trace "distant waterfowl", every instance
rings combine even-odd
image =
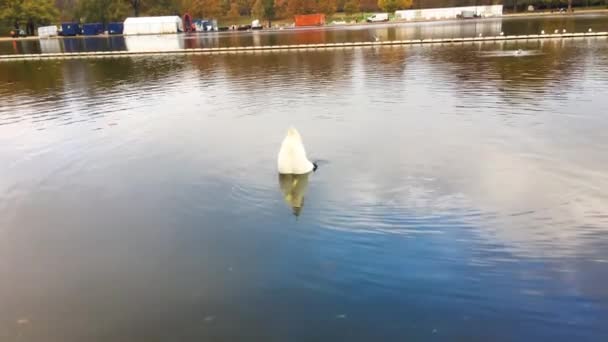
[[[559,33],[559,30],[557,29],[555,29],[554,33],[557,34]]]
[[[380,40],[380,38],[378,36],[374,35],[373,38],[375,42],[379,42]]]
[[[500,36],[504,36],[504,32],[501,31],[500,34]]]
[[[316,170],[317,166],[308,160],[306,153],[300,134],[295,128],[290,127],[282,143],[278,156],[278,172],[281,174],[306,174]]]
[[[563,28],[562,33],[566,33],[567,32],[565,28],[564,30]]]
[[[522,49],[518,49],[515,53],[518,55],[522,54],[523,52],[523,50]]]
[[[544,35],[545,33],[545,31],[543,30],[541,30],[541,35]]]
[[[589,27],[588,32],[591,33],[592,31],[591,27],[590,29]]]
[[[477,36],[482,37],[482,33],[478,33],[480,34]]]

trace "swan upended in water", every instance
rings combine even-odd
[[[306,153],[300,134],[295,128],[290,127],[282,143],[278,156],[278,172],[281,174],[306,174],[316,170],[317,166],[307,159]]]

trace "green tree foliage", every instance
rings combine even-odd
[[[275,4],[274,0],[256,0],[253,6],[252,14],[255,18],[264,19],[268,20],[270,26],[272,20],[275,16]]]
[[[55,0],[56,7],[59,12],[60,20],[63,21],[70,21],[77,17],[76,16],[79,6],[79,0]]]
[[[133,15],[137,17],[139,15],[141,8],[142,4],[142,0],[127,0],[133,11]]]
[[[78,5],[77,14],[83,22],[97,22],[106,23],[114,21],[121,21],[129,15],[129,5],[122,0],[80,0]]]
[[[352,14],[360,11],[360,4],[359,0],[347,0],[344,5],[344,12],[348,14]]]
[[[269,22],[269,27],[270,25],[270,21],[275,18],[275,7],[274,0],[261,0],[263,1],[264,13],[264,18],[268,20]]]
[[[392,13],[393,12],[400,9],[405,9],[411,7],[412,3],[412,0],[378,0],[378,7],[383,10],[383,11]]]
[[[12,24],[18,23],[29,22],[35,25],[49,24],[58,18],[59,13],[53,1],[54,0],[5,0],[0,3],[0,19],[1,19]]]
[[[181,16],[182,12],[180,10],[179,6],[179,2],[175,0],[156,0],[152,1],[148,0],[143,4],[142,9],[146,15],[158,16],[165,15],[176,15]]]

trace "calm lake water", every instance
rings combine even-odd
[[[0,341],[365,341],[607,341],[608,333],[608,39],[590,39],[278,52],[252,54],[0,63]],[[295,180],[278,177],[275,157],[288,126],[298,127],[311,158],[321,164],[316,173]]]

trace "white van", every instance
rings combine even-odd
[[[367,22],[381,22],[388,21],[389,19],[388,13],[377,13],[367,18]]]

